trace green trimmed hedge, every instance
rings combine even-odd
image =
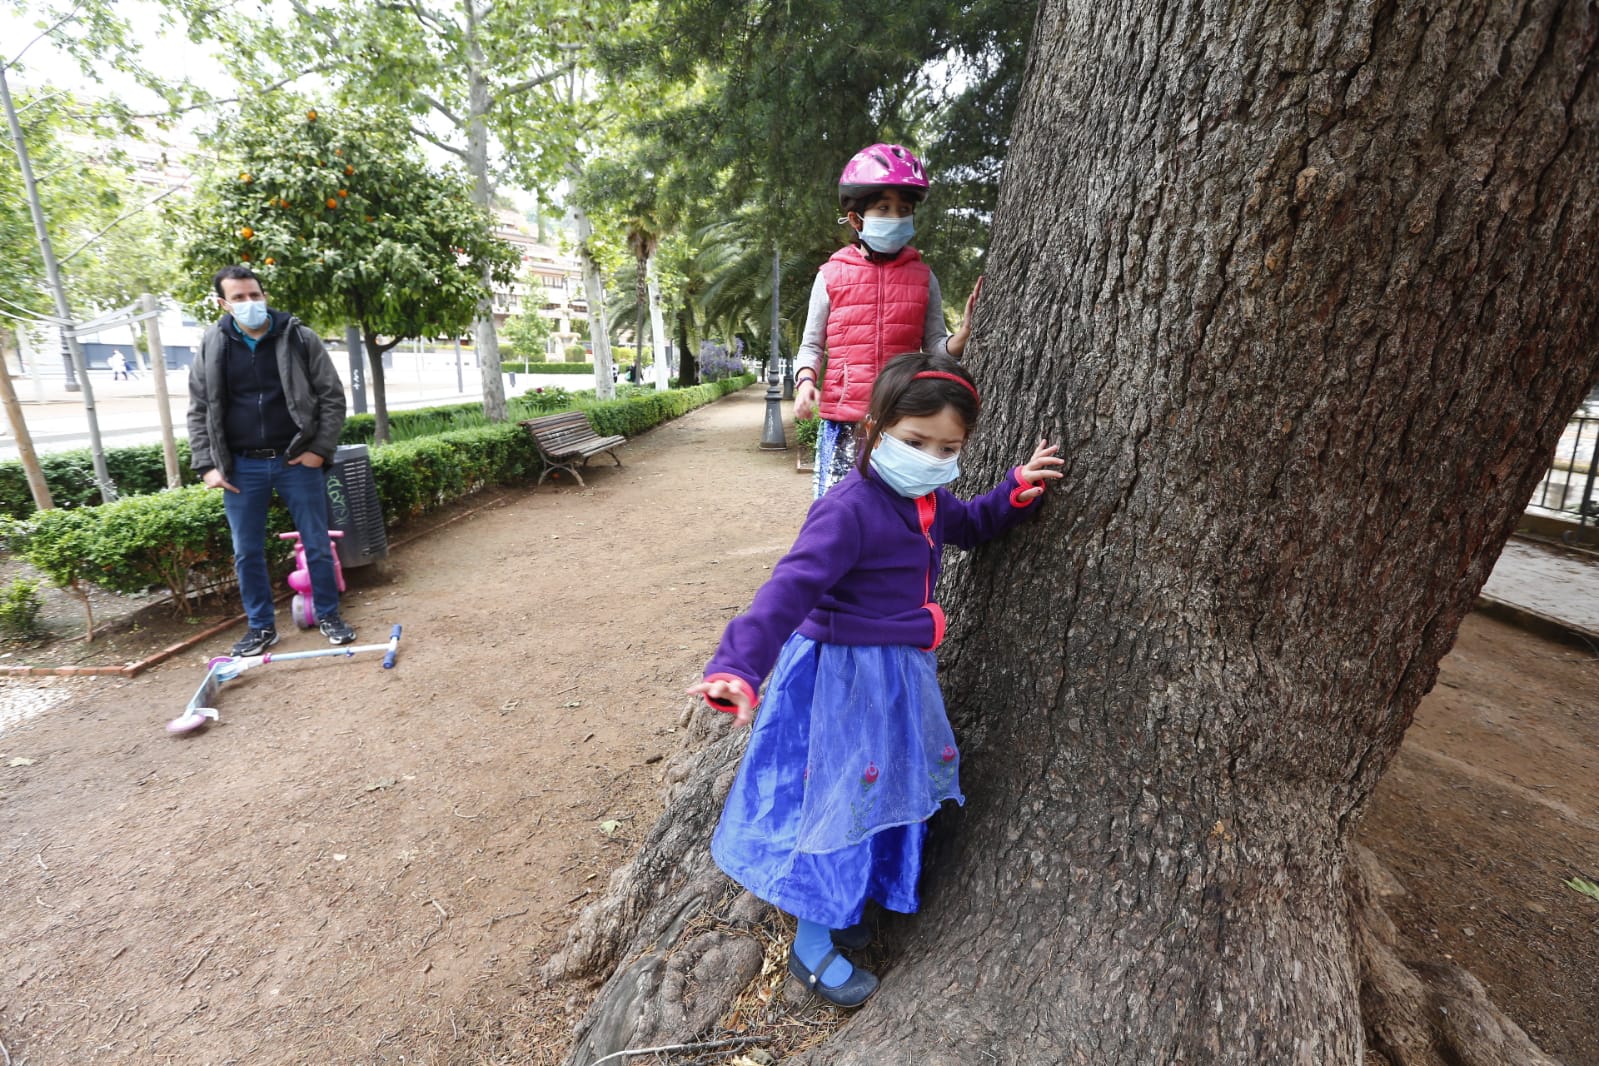
[[[56,508],[74,508],[99,504],[101,499],[94,472],[91,452],[87,448],[39,455],[39,462]],[[166,484],[161,444],[147,444],[107,449],[105,455],[109,475],[123,496],[160,492]],[[0,515],[21,518],[34,511],[32,496],[20,460],[0,461]],[[190,455],[187,439],[175,442],[181,479],[187,485],[199,480],[190,467]]]
[[[591,375],[594,375],[594,365],[590,363],[517,361],[502,361],[501,367],[502,373]]]
[[[426,408],[389,411],[388,418],[391,436],[404,437],[414,436],[419,428],[436,432],[479,425],[485,421],[481,402],[455,404]],[[376,415],[363,413],[348,416],[340,433],[339,444],[372,444],[375,433]]]
[[[89,583],[123,594],[165,587],[180,604],[191,590],[229,581],[233,572],[231,541],[220,493],[194,485],[123,498],[113,503],[53,509],[24,518],[0,517],[0,546],[25,559],[61,586]],[[487,486],[520,483],[537,475],[541,466],[531,436],[513,422],[459,429],[373,448],[370,459],[387,526],[396,526]],[[600,402],[580,397],[576,403],[599,434],[636,434],[750,384],[754,377],[747,375],[697,387]],[[275,505],[269,513],[268,555],[275,572],[286,570],[291,549],[274,535],[293,528],[285,509]],[[513,417],[525,417],[530,405],[513,408]],[[160,470],[160,448],[154,445],[155,469]]]

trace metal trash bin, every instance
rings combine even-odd
[[[368,446],[362,444],[337,446],[327,481],[330,528],[344,533],[337,548],[344,568],[356,567],[387,558],[388,549],[384,519],[372,469]]]

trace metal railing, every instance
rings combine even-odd
[[[1588,540],[1590,527],[1599,526],[1599,493],[1596,489],[1596,474],[1599,468],[1599,414],[1592,414],[1593,406],[1585,404],[1583,410],[1570,420],[1557,446],[1550,469],[1529,503],[1529,508],[1549,513],[1568,520],[1575,519],[1579,528],[1567,537],[1581,543]]]

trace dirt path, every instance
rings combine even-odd
[[[519,492],[397,550],[384,571],[355,570],[345,613],[371,641],[405,624],[401,666],[384,673],[374,659],[277,664],[223,687],[220,724],[184,740],[160,730],[193,693],[207,657],[225,650],[232,633],[132,681],[0,682],[0,704],[66,695],[61,707],[0,732],[0,1034],[14,1063],[555,1063],[565,1029],[587,990],[544,987],[530,975],[557,944],[564,925],[627,856],[658,810],[660,760],[677,750],[685,696],[727,618],[742,606],[793,537],[810,495],[789,454],[758,452],[764,390],[755,387],[632,441],[619,471],[599,460],[589,487]],[[1599,705],[1599,670],[1591,657],[1473,618],[1382,792],[1364,836],[1412,890],[1396,904],[1423,951],[1451,953],[1474,968],[1517,1019],[1571,1066],[1598,1062],[1596,904],[1559,884],[1571,872],[1599,878],[1594,707]],[[309,634],[290,634],[281,651],[319,646]]]
[[[374,641],[395,621],[406,626],[399,667],[385,673],[373,658],[270,665],[223,687],[220,724],[188,739],[169,739],[161,727],[192,695],[207,656],[224,652],[232,633],[130,682],[72,682],[69,704],[0,735],[0,1041],[32,1065],[108,1061],[197,1063],[464,1062],[492,1044],[539,1061],[509,1018],[534,1027],[533,1044],[549,1044],[564,1001],[511,1002],[587,895],[598,891],[657,812],[657,759],[673,750],[689,684],[725,623],[788,544],[809,500],[792,455],[758,452],[764,392],[754,388],[640,437],[623,450],[624,469],[598,464],[589,487],[524,492],[397,551],[383,575],[355,570],[345,615]],[[288,634],[280,651],[319,646],[310,634]]]

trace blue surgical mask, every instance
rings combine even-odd
[[[243,329],[258,329],[268,321],[268,310],[266,301],[235,301],[228,305],[236,323]]]
[[[893,254],[898,252],[915,236],[914,216],[895,218],[865,216],[860,234],[865,244],[874,251],[883,254]]]
[[[939,459],[896,438],[885,432],[880,436],[878,445],[871,453],[870,464],[873,471],[891,488],[902,496],[913,498],[921,497],[959,477],[958,454]]]

